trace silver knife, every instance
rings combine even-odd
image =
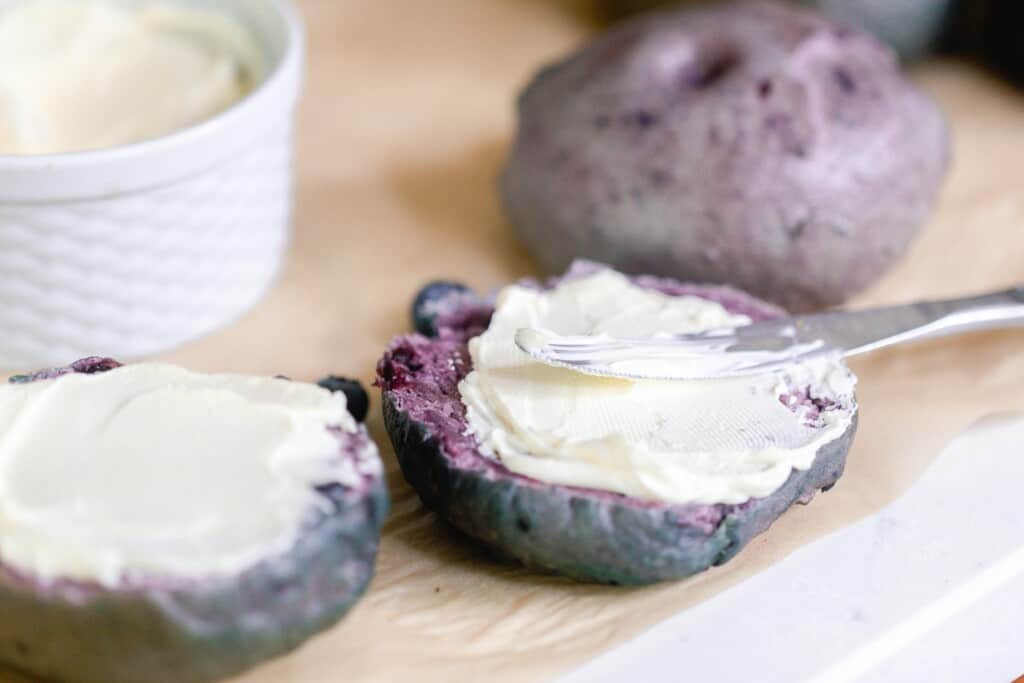
[[[708,379],[779,371],[793,364],[827,355],[848,357],[902,343],[968,332],[1024,325],[1024,287],[977,296],[851,311],[836,311],[791,317],[692,334],[675,334],[644,338],[618,338],[606,336],[565,336],[531,328],[522,328],[514,335],[517,346],[539,362],[571,369],[588,374],[629,379]]]

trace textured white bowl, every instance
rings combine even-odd
[[[62,364],[86,355],[107,355],[129,360],[167,349],[210,332],[241,315],[261,298],[277,275],[287,249],[293,192],[293,134],[295,106],[302,86],[305,40],[300,17],[288,0],[220,0],[214,5],[231,13],[251,31],[267,63],[263,82],[235,107],[199,125],[150,141],[93,152],[32,156],[0,155],[0,367],[10,370]],[[179,3],[210,6],[209,1],[175,0]]]

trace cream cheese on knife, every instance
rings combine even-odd
[[[514,345],[515,331],[529,326],[563,335],[653,336],[665,333],[687,333],[750,323],[748,318],[731,314],[718,303],[695,297],[674,297],[638,287],[617,272],[604,271],[541,291],[517,285],[502,290],[489,329],[469,343],[474,369],[459,385],[470,429],[481,444],[481,450],[514,472],[550,483],[599,489],[664,503],[738,503],[771,494],[786,481],[793,469],[809,469],[819,448],[842,435],[851,424],[849,411],[810,411],[789,405],[791,397],[811,387],[818,398],[839,403],[852,401],[855,379],[838,358],[822,358],[793,366],[783,373],[726,379],[683,381],[625,380],[590,376],[536,362]]]

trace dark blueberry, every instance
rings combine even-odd
[[[95,374],[105,372],[120,367],[121,363],[110,358],[94,356],[80,359],[70,364],[70,368],[76,372],[86,374]]]
[[[437,316],[437,306],[440,301],[454,294],[461,294],[469,292],[469,288],[460,283],[445,281],[434,281],[423,287],[416,296],[412,306],[412,317],[415,330],[420,333],[429,336],[436,335],[435,323]]]
[[[657,124],[659,120],[657,115],[647,110],[639,109],[626,113],[623,117],[623,122],[627,125],[633,126],[642,130],[647,129]]]
[[[699,55],[699,59],[685,65],[680,74],[681,81],[686,86],[695,90],[704,90],[710,88],[730,74],[736,67],[740,65],[741,57],[737,49],[730,45],[715,46],[715,50],[703,55]]]
[[[648,175],[653,186],[657,188],[662,188],[668,185],[672,180],[672,175],[669,171],[662,169],[655,169]]]
[[[846,94],[852,94],[856,92],[857,88],[857,83],[849,71],[841,67],[836,67],[833,71],[833,75],[841,91]]]
[[[342,392],[346,398],[348,410],[357,422],[365,421],[369,408],[369,396],[359,381],[342,377],[331,375],[317,382],[319,386],[333,392]]]
[[[786,233],[791,241],[797,241],[802,237],[808,225],[809,221],[806,219],[800,219],[788,225],[785,228]]]

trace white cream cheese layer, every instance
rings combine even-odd
[[[196,124],[230,107],[247,93],[262,66],[258,51],[245,30],[221,13],[169,3],[120,3],[115,0],[26,0],[0,13],[0,154],[45,154],[108,148],[160,136]]]
[[[792,366],[786,373],[704,381],[634,381],[590,376],[537,363],[514,345],[516,329],[531,327],[563,335],[655,336],[660,333],[682,333],[750,323],[747,317],[732,315],[719,304],[695,297],[671,297],[635,286],[625,276],[604,270],[544,292],[517,285],[502,290],[489,329],[469,343],[474,369],[459,385],[470,429],[486,455],[498,459],[511,471],[550,483],[593,488],[666,503],[737,503],[771,494],[783,484],[793,469],[809,469],[819,447],[841,436],[852,420],[854,377],[838,359],[827,358]],[[826,411],[817,416],[785,406],[782,399],[811,386],[816,396],[838,400],[848,409]]]
[[[325,500],[312,487],[334,481],[356,485],[363,462],[341,457],[338,439],[326,430],[329,425],[350,432],[358,429],[342,396],[313,385],[279,379],[196,373],[170,365],[138,364],[92,375],[72,374],[52,380],[0,386],[0,562],[45,578],[70,577],[114,585],[125,575],[139,574],[199,577],[234,574],[271,555],[289,550],[303,524]],[[366,467],[380,466],[374,456]]]

